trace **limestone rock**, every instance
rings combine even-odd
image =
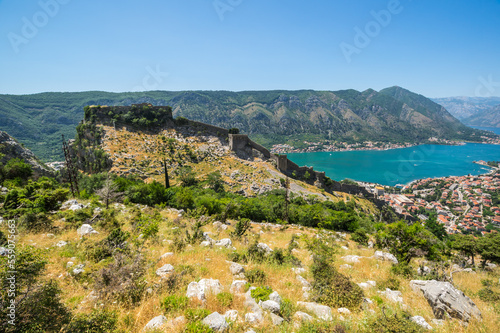
[[[410,318],[412,321],[416,323],[420,326],[426,329],[431,330],[433,329],[432,326],[431,326],[427,323],[423,317],[419,316],[414,316]]]
[[[156,270],[156,275],[163,277],[168,275],[174,272],[174,268],[171,264],[167,264],[161,267]]]
[[[444,282],[433,280],[428,281],[420,280],[411,280],[410,285],[414,291],[421,291],[431,307],[436,318],[439,319],[445,319],[446,314],[453,318],[456,318],[466,322],[470,321],[472,317],[479,319],[481,319],[481,313],[473,301],[462,292],[454,287],[448,282]]]
[[[212,294],[216,295],[222,292],[222,287],[219,280],[211,279],[203,279],[198,282],[191,282],[188,286],[186,296],[189,298],[195,297],[202,301],[206,300],[206,294]]]
[[[175,254],[172,252],[168,252],[164,254],[160,257],[160,259],[164,259],[168,257],[172,256]]]
[[[155,330],[159,329],[163,326],[168,322],[167,318],[162,315],[160,315],[150,320],[145,326],[143,330],[146,331]]]
[[[215,244],[216,246],[230,248],[232,247],[232,243],[231,239],[227,238],[219,240]]]
[[[230,266],[230,270],[232,275],[239,275],[244,274],[245,270],[243,266],[240,264],[232,262]]]
[[[310,322],[314,320],[314,318],[308,314],[304,312],[298,311],[294,314],[293,318],[300,322]]]
[[[283,318],[273,313],[270,313],[271,320],[274,326],[278,326],[282,324],[284,320]]]
[[[338,313],[347,315],[351,314],[350,310],[346,308],[339,308],[337,309]]]
[[[263,243],[258,243],[257,247],[261,250],[265,251],[268,254],[273,251],[267,244]]]
[[[394,264],[398,264],[398,261],[396,257],[390,253],[385,252],[381,251],[376,251],[373,257],[378,260],[381,260],[390,261]]]
[[[217,312],[214,312],[208,316],[203,319],[202,321],[205,325],[209,326],[212,330],[217,331],[222,331],[226,329],[229,326],[225,319],[225,317]]]
[[[303,268],[299,267],[300,268],[292,268],[292,270],[295,274],[299,275],[306,272],[307,271]]]
[[[97,234],[99,233],[95,230],[94,230],[92,226],[88,224],[83,224],[77,231],[78,235],[81,237],[92,234]]]
[[[277,302],[270,300],[268,300],[263,302],[261,301],[259,302],[259,306],[263,309],[272,313],[279,314],[280,310],[280,304],[277,303]]]
[[[280,306],[281,304],[281,296],[275,291],[274,291],[269,295],[269,299],[279,304]]]
[[[248,281],[242,280],[234,280],[231,285],[230,290],[231,293],[242,293],[244,292],[244,288],[247,282]]]
[[[58,242],[54,245],[58,247],[63,247],[67,245],[68,243],[64,241],[63,242],[62,240]]]
[[[224,317],[227,320],[225,321],[230,321],[234,322],[237,321],[238,317],[238,311],[236,310],[229,310],[225,312]]]
[[[298,306],[302,306],[314,314],[320,319],[327,321],[331,321],[333,318],[331,308],[327,306],[312,302],[302,302],[298,301],[297,304]]]
[[[358,263],[359,261],[362,257],[355,255],[348,255],[340,258],[346,262],[351,263]]]
[[[394,291],[388,288],[387,287],[385,291],[378,291],[378,293],[385,295],[385,297],[391,301],[399,303],[404,303],[402,296],[402,293],[399,291]]]
[[[84,271],[85,264],[80,264],[76,266],[75,267],[72,272],[73,272],[74,275],[78,275],[82,273],[84,273],[85,269]]]

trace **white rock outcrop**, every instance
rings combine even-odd
[[[327,306],[312,302],[300,302],[300,301],[296,304],[303,307],[315,315],[320,319],[326,321],[330,321],[333,319],[332,312],[331,308]]]
[[[203,279],[198,282],[191,282],[188,286],[186,295],[189,299],[195,297],[202,301],[206,300],[206,294],[212,294],[216,295],[222,292],[222,286],[218,280],[212,279]]]
[[[481,313],[473,301],[462,292],[454,287],[451,283],[433,280],[412,280],[410,283],[411,288],[416,292],[422,292],[432,309],[434,314],[437,319],[443,319],[447,316],[469,322],[472,318],[481,319]]]

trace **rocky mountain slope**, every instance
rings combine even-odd
[[[487,127],[500,127],[500,104],[493,107],[482,111],[475,114],[463,120],[463,122],[468,124],[472,126]]]
[[[54,172],[38,159],[32,151],[26,148],[16,140],[6,133],[7,132],[0,131],[0,154],[4,155],[0,159],[0,163],[6,164],[10,159],[18,158],[23,160],[32,167],[33,172],[35,177],[52,174]]]
[[[79,93],[46,93],[30,95],[0,95],[0,129],[8,132],[29,147],[44,160],[61,160],[60,138],[62,133],[67,137],[74,137],[76,124],[83,118],[83,107],[87,105],[127,105],[146,102],[156,105],[171,105],[176,115],[226,128],[239,127],[242,133],[251,134],[255,141],[268,147],[277,143],[323,140],[364,140],[414,142],[423,142],[431,137],[461,140],[476,140],[479,132],[464,127],[443,109],[424,97],[398,87],[393,87],[378,92],[371,90],[360,92],[353,90],[333,91],[263,91],[241,92],[213,91],[192,91],[174,92],[156,91],[136,93],[83,92]]]
[[[489,97],[485,98],[479,97],[450,97],[446,98],[433,98],[432,100],[446,108],[453,116],[462,121],[467,125],[474,125],[471,123],[469,123],[468,118],[472,117],[497,105],[500,104],[500,97]]]

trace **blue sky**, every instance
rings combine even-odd
[[[0,93],[19,94],[53,91],[76,91],[99,90],[119,92],[145,90],[230,90],[307,89],[326,90],[382,88],[398,85],[429,97],[466,96],[500,96],[500,0],[462,0],[356,0],[346,1],[318,0],[314,1],[294,0],[123,0],[119,1],[73,0],[0,0]]]

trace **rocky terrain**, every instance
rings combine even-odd
[[[13,158],[17,158],[21,159],[25,162],[31,166],[34,173],[37,177],[45,175],[49,175],[53,173],[53,170],[49,169],[46,165],[37,158],[32,151],[26,148],[16,140],[9,135],[5,132],[0,131],[0,163],[5,163]]]
[[[432,100],[446,108],[452,115],[467,125],[474,125],[469,122],[468,118],[473,117],[492,108],[500,103],[500,97],[451,97],[447,98],[433,98]]]
[[[500,104],[495,106],[487,109],[473,115],[463,120],[463,122],[472,126],[487,127],[500,127]]]

